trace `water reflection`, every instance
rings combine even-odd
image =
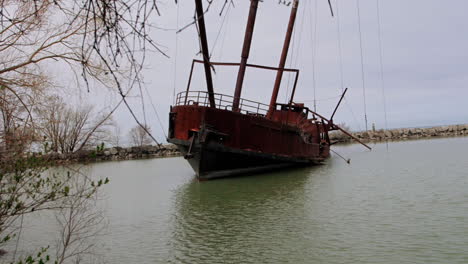
[[[99,205],[105,208],[109,221],[108,234],[100,238],[96,249],[101,252],[107,263],[342,263],[467,263],[468,233],[468,153],[467,138],[429,140],[390,143],[388,149],[385,144],[375,144],[371,153],[356,145],[337,146],[335,150],[347,157],[352,157],[350,166],[338,158],[332,158],[326,165],[278,172],[248,177],[225,179],[198,183],[190,166],[181,158],[101,163],[93,164],[89,174],[94,178],[110,177],[111,183],[103,188],[104,198]],[[36,229],[44,232],[23,232],[24,241],[35,241],[41,245],[50,236],[51,224],[45,221],[36,221]]]
[[[303,229],[301,224],[306,216],[303,210],[297,210],[304,207],[305,186],[311,179],[312,175],[319,175],[315,171],[321,171],[321,167],[312,167],[247,177],[218,180],[200,183],[195,181],[186,184],[179,189],[175,196],[174,231],[171,246],[172,252],[172,262],[200,263],[227,262],[247,262],[262,259],[261,254],[270,257],[275,252],[268,252],[274,245],[279,246],[291,232]],[[261,248],[265,250],[255,250]]]
[[[200,183],[193,180],[174,189],[170,234],[167,245],[169,252],[165,261],[176,263],[389,263],[411,261],[416,263],[439,262],[448,258],[450,263],[466,263],[466,254],[462,251],[468,244],[466,222],[468,209],[467,205],[466,149],[459,144],[466,143],[468,139],[444,139],[444,140],[392,143],[388,149],[385,144],[375,144],[373,152],[365,152],[357,145],[342,146],[338,149],[342,154],[354,157],[349,166],[337,158],[332,158],[326,165],[251,177],[237,178]]]

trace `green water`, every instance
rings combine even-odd
[[[111,183],[105,187],[101,205],[105,210],[108,221],[107,233],[98,238],[97,248],[102,260],[108,263],[468,263],[468,138],[453,138],[449,139],[423,140],[374,145],[371,153],[358,145],[338,146],[333,148],[344,156],[351,157],[351,165],[347,164],[337,157],[331,158],[326,165],[246,177],[225,179],[206,182],[197,182],[190,167],[182,158],[100,163],[88,167],[89,173],[101,177],[110,177]],[[41,232],[31,232],[30,241],[41,240]],[[39,229],[48,230],[45,222]]]

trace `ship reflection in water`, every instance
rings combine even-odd
[[[400,262],[425,263],[466,263],[468,243],[468,183],[466,173],[468,166],[466,159],[468,152],[463,146],[468,143],[468,138],[458,138],[391,143],[387,151],[386,144],[376,144],[374,153],[364,152],[357,145],[339,146],[340,154],[354,156],[350,165],[337,158],[333,158],[325,165],[253,176],[204,182],[191,181],[179,187],[174,193],[168,254],[165,260],[174,263],[396,263]]]
[[[306,245],[300,245],[303,224],[308,218],[306,210],[297,209],[306,207],[304,195],[307,195],[304,186],[320,180],[320,177],[326,177],[323,167],[312,167],[238,178],[199,183],[195,180],[178,189],[175,200],[174,231],[171,246],[174,252],[173,261],[177,262],[194,263],[247,262],[251,260],[273,260],[277,254],[285,254],[289,252],[279,250],[284,243],[290,243],[295,240],[299,244],[290,248],[286,251],[297,250]],[[309,222],[312,226],[317,223]],[[311,173],[316,176],[310,178]]]

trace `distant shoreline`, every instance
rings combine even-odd
[[[157,158],[177,157],[182,155],[175,145],[167,144],[160,147],[151,145],[134,147],[113,147],[100,150],[83,150],[68,154],[52,153],[45,155],[47,159],[55,161],[59,164],[72,163],[91,163],[105,161],[114,161],[133,160]]]
[[[397,141],[418,139],[439,137],[441,138],[445,137],[468,136],[468,124],[460,124],[458,125],[439,126],[419,128],[404,128],[383,130],[385,129],[356,132],[351,132],[352,135],[365,142],[377,142],[391,140]],[[340,132],[335,132],[330,134],[330,139],[333,141],[337,141],[340,143],[346,143],[354,141],[349,137]]]
[[[47,159],[55,161],[59,164],[72,163],[91,163],[105,161],[114,161],[135,160],[157,158],[178,157],[183,155],[174,144],[167,144],[160,147],[151,145],[136,147],[115,147],[99,150],[83,150],[73,153],[67,154],[53,153],[45,155]],[[468,124],[441,126],[422,128],[413,128],[391,129],[386,130],[382,129],[373,131],[373,130],[368,131],[352,132],[351,134],[364,142],[402,141],[409,140],[433,138],[453,137],[460,136],[468,136]],[[337,131],[330,133],[330,140],[334,141],[338,144],[353,143],[354,140],[340,132]]]

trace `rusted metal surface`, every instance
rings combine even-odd
[[[198,26],[201,48],[201,52],[203,56],[204,65],[205,71],[205,76],[207,85],[207,89],[209,94],[210,107],[215,107],[215,103],[213,95],[214,92],[213,85],[210,62],[208,45],[206,33],[206,29],[204,19],[204,12],[203,7],[202,0],[195,0]]]
[[[271,70],[278,71],[279,69],[278,67],[274,67],[261,65],[255,64],[248,64],[247,62],[246,67],[251,67],[263,69],[267,70]],[[241,64],[242,63],[223,62],[210,62],[211,65],[218,66],[240,66]],[[299,72],[299,70],[298,69],[284,68],[283,71],[291,72],[295,72],[296,74],[296,76]],[[194,59],[196,60],[192,60],[196,63],[203,63],[203,61]]]
[[[293,89],[292,90],[291,96],[289,102],[292,104],[295,93],[299,77],[299,75],[300,71],[298,69],[284,68],[283,67],[283,72],[291,72],[295,73]],[[244,66],[248,67],[257,68],[266,70],[270,70],[277,71],[281,68],[254,64],[248,64],[248,63]],[[193,73],[194,67],[194,63],[204,63],[204,61],[194,59],[192,62],[191,70],[190,71],[189,78],[186,91],[188,92],[190,88]],[[238,66],[242,65],[240,63],[224,62],[211,62],[210,60],[210,65],[215,66]],[[240,96],[239,99],[240,101]]]
[[[265,153],[234,149],[225,146],[221,144],[213,143],[208,144],[197,142],[194,147],[194,155],[187,160],[197,174],[199,180],[204,180],[243,174],[250,173],[254,173],[280,169],[294,166],[309,165],[309,161]],[[187,152],[188,145],[186,141],[174,139],[170,139],[169,141],[179,146],[179,148],[183,153]]]
[[[329,152],[324,150],[329,146],[321,146],[322,139],[326,138],[330,127],[326,124],[313,119],[309,109],[300,104],[292,106],[285,104],[277,104],[281,108],[275,111],[271,119],[264,118],[264,114],[268,109],[267,105],[248,100],[241,104],[241,112],[235,112],[225,108],[224,105],[229,102],[230,95],[215,94],[217,99],[217,108],[207,108],[206,93],[201,91],[191,91],[190,93],[182,92],[177,95],[176,106],[172,108],[174,118],[173,123],[173,138],[181,140],[190,140],[194,131],[203,131],[203,128],[209,127],[211,132],[216,131],[216,135],[222,135],[223,140],[219,143],[226,147],[239,150],[247,150],[257,153],[265,153],[308,160],[325,159]],[[213,138],[208,137],[208,141],[212,140],[216,141],[217,136]]]
[[[182,92],[177,94],[176,99],[176,105],[187,105],[210,106],[207,100],[208,96],[206,92],[202,91],[190,91],[186,92]],[[262,116],[266,115],[268,109],[268,105],[258,102],[241,98],[239,106],[239,112],[246,114],[252,115],[253,114]],[[216,104],[216,108],[227,110],[232,110],[232,102],[233,96],[218,93],[214,93],[214,96]]]
[[[251,0],[251,2],[249,14],[246,29],[241,59],[235,90],[233,104],[233,111],[238,111],[239,103],[240,98],[245,74],[247,61],[249,56],[252,39],[254,28],[258,5],[259,0]]]
[[[269,119],[272,115],[277,101],[277,98],[281,83],[283,75],[283,70],[285,66],[286,61],[292,36],[293,31],[297,13],[298,3],[299,5],[299,0],[294,0],[292,6],[291,12],[286,35],[281,55],[277,73],[273,90],[270,102],[270,110],[267,116]],[[292,102],[293,98],[292,96],[290,102]]]
[[[185,106],[177,106],[173,108],[173,112],[176,113],[174,132],[174,138],[181,140],[189,141],[193,135],[192,131],[199,129],[200,133],[203,133],[204,128],[209,127],[211,131],[217,131],[208,134],[204,143],[214,142],[231,149],[248,151],[255,153],[261,153],[307,160],[314,160],[320,158],[326,158],[320,150],[320,131],[317,130],[316,126],[312,126],[306,131],[298,127],[299,121],[294,126],[292,123],[280,122],[253,115],[247,115],[231,111],[206,107],[202,107],[197,105],[189,105]],[[304,132],[308,133],[309,143],[304,140]],[[219,134],[225,135],[221,140],[217,135]]]
[[[333,121],[328,119],[317,113],[309,109],[307,110],[314,115],[319,117],[323,120],[325,120],[328,124],[329,128],[328,130],[330,131],[335,130],[339,130],[341,131],[348,136],[365,147],[370,150],[372,150],[373,149],[356,137],[351,134],[347,131],[337,125],[333,123]]]
[[[290,106],[293,102],[293,101],[297,85],[299,76],[299,72],[296,73],[298,74],[296,74],[294,83],[291,95],[289,102]]]
[[[186,90],[187,94],[189,92],[192,79],[193,73],[195,62],[195,60],[193,60],[191,65],[191,69],[190,72],[187,86]],[[185,101],[184,104],[187,104],[187,101]],[[197,61],[202,63],[204,62],[202,61]],[[184,98],[187,99],[187,98],[188,97]]]

